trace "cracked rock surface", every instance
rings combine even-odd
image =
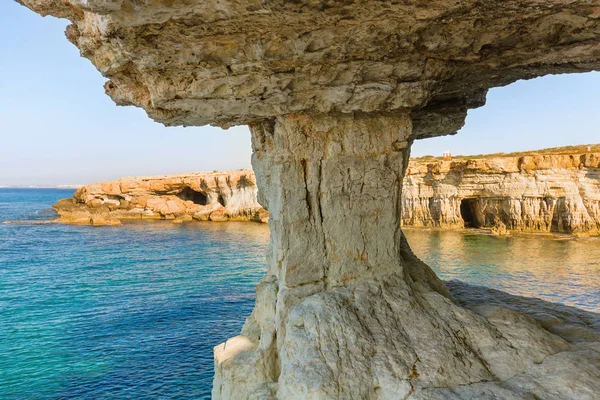
[[[449,160],[423,158],[411,160],[404,180],[402,226],[421,226],[451,228],[476,227],[493,229],[497,226],[503,226],[512,231],[539,232],[557,232],[573,234],[580,236],[600,234],[600,152],[587,151],[583,145],[578,151],[566,152],[559,149],[549,149],[538,155],[534,151],[524,155],[498,155],[457,158]]]
[[[589,71],[600,67],[600,5],[597,0],[411,0],[407,1],[325,0],[18,0],[36,12],[71,19],[66,35],[109,80],[104,87],[117,104],[143,107],[151,118],[168,125],[251,125],[259,202],[269,211],[271,235],[267,274],[258,287],[255,307],[240,335],[215,348],[214,399],[596,399],[600,389],[600,352],[597,336],[568,328],[564,339],[537,320],[482,296],[483,304],[462,303],[411,251],[400,229],[402,184],[413,140],[453,133],[463,125],[467,110],[484,104],[487,89],[546,74]]]
[[[105,86],[107,93],[119,104],[141,106],[154,119],[169,125],[245,124],[291,113],[336,113],[413,110],[415,138],[455,132],[463,123],[467,109],[483,105],[487,88],[546,74],[589,71],[597,67],[600,59],[600,4],[595,0],[465,0],[450,2],[446,0],[410,1],[300,0],[296,1],[227,0],[18,0],[38,13],[71,19],[66,35],[109,80]]]
[[[268,273],[257,289],[256,307],[239,336],[217,347],[214,398],[343,399],[453,398],[562,399],[593,399],[600,388],[600,359],[598,336],[592,331],[578,332],[579,325],[553,333],[534,318],[510,308],[508,303],[490,301],[496,296],[479,296],[480,302],[462,293],[460,286],[451,292],[411,251],[400,229],[402,179],[408,162],[408,147],[397,146],[411,134],[409,114],[310,118],[306,116],[291,116],[252,126],[254,152],[253,161],[259,188],[259,200],[270,211],[271,242]],[[452,300],[462,300],[467,309]]]

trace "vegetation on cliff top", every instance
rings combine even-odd
[[[509,153],[499,153],[470,155],[452,155],[452,159],[464,160],[499,157],[516,157],[536,155],[549,155],[582,154],[589,152],[600,152],[600,144],[591,144],[587,145],[579,145],[567,146],[526,151]],[[436,157],[429,155],[411,158],[414,160],[426,161],[427,160],[443,160],[444,156]]]

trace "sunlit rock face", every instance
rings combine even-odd
[[[600,389],[600,345],[591,339],[571,344],[522,314],[499,307],[462,307],[453,302],[450,293],[433,272],[413,255],[400,229],[402,184],[413,139],[452,133],[463,124],[467,109],[483,105],[487,88],[550,73],[590,71],[600,65],[600,9],[597,0],[367,1],[133,0],[19,0],[37,12],[72,19],[67,35],[108,79],[105,90],[118,104],[143,106],[151,118],[169,125],[250,125],[260,203],[270,212],[271,240],[268,273],[258,287],[255,309],[240,335],[215,349],[214,399],[462,399],[596,399]]]
[[[459,157],[452,160],[428,159],[424,158],[411,160],[404,183],[402,221],[404,226],[419,226],[449,228],[488,228],[505,227],[510,230],[530,232],[547,232],[600,235],[600,152],[586,152],[583,147],[580,152],[574,151],[569,154],[556,149],[553,155],[551,148],[542,154],[481,156],[466,158]]]
[[[118,104],[142,106],[153,119],[169,125],[221,125],[246,124],[291,113],[336,113],[413,110],[414,137],[453,133],[462,125],[467,109],[482,105],[487,88],[550,73],[590,71],[600,59],[600,6],[596,0],[447,1],[443,0],[394,2],[309,0],[285,1],[242,0],[19,0],[40,13],[69,18],[73,21],[66,34],[108,79],[105,90]]]
[[[566,233],[580,235],[600,235],[600,154],[598,145],[567,149],[548,149],[524,153],[452,158],[448,160],[430,157],[410,159],[402,188],[402,226],[446,228],[495,228],[502,226],[511,231]],[[120,220],[139,219],[170,219],[176,222],[190,219],[215,221],[230,220],[246,220],[264,222],[268,221],[268,212],[258,205],[256,179],[253,170],[217,172],[148,177],[127,178],[87,185],[76,192],[73,199],[62,199],[54,208],[61,214],[60,222],[72,223],[113,224]]]
[[[73,198],[60,200],[54,207],[60,216],[59,222],[78,224],[109,225],[119,224],[121,220],[156,219],[164,219],[179,222],[194,220],[207,221],[222,221],[233,220],[266,222],[269,214],[257,203],[257,188],[253,170],[228,171],[164,176],[123,178],[118,180],[86,185],[76,191]]]

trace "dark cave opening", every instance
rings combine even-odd
[[[563,197],[555,199],[555,203],[554,208],[552,213],[552,217],[550,231],[553,232],[564,232],[563,217],[563,210],[565,207],[565,199],[566,198]]]
[[[471,198],[461,200],[460,209],[461,216],[464,221],[464,228],[479,228],[480,225],[476,217],[476,213],[475,209],[476,205],[476,199]]]
[[[204,193],[196,191],[192,189],[187,185],[177,196],[185,201],[192,201],[196,204],[201,205],[207,205],[207,197]]]
[[[220,193],[218,196],[218,201],[224,208],[225,206],[225,202],[224,198]]]

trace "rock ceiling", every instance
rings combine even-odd
[[[590,71],[600,66],[600,3],[596,0],[459,0],[410,0],[406,1],[330,0],[263,1],[259,0],[19,0],[37,13],[71,19],[66,35],[109,81],[105,84],[106,91],[117,104],[143,107],[152,119],[168,125],[216,125],[224,127],[255,122],[292,113],[388,113],[408,109],[412,111],[415,138],[453,133],[463,125],[467,109],[483,105],[488,88],[547,74]]]

